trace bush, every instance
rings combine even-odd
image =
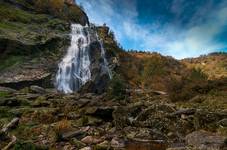
[[[187,74],[179,80],[173,79],[170,82],[167,88],[168,88],[170,99],[173,101],[185,101],[190,99],[197,95],[202,94],[207,94],[212,88],[209,83],[207,79],[207,75],[203,73],[200,69],[192,69],[192,70],[189,75]]]
[[[193,68],[189,79],[193,81],[199,80],[197,81],[203,81],[208,79],[208,77],[205,73],[204,74],[200,68],[196,69],[197,68]]]
[[[122,79],[120,75],[116,74],[112,77],[114,78],[110,81],[109,89],[108,90],[108,94],[110,98],[113,98],[117,100],[125,99],[126,97],[126,84],[124,80]]]

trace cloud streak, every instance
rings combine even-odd
[[[215,0],[208,0],[204,3],[198,4],[196,0],[192,1],[180,0],[172,0],[171,3],[164,3],[165,7],[168,9],[166,13],[162,14],[145,14],[151,17],[145,20],[140,19],[140,14],[143,9],[151,9],[156,6],[149,5],[142,8],[138,6],[139,1],[133,0],[124,0],[123,2],[119,0],[89,0],[91,1],[78,0],[78,2],[82,4],[89,17],[91,22],[98,24],[107,23],[115,33],[118,40],[125,49],[133,49],[159,52],[164,55],[169,55],[179,59],[189,57],[194,57],[219,50],[227,46],[227,41],[222,39],[217,40],[219,35],[223,33],[227,26],[227,2],[219,0],[219,3],[215,3]],[[153,19],[150,18],[163,18],[163,16],[169,20]],[[227,35],[221,35],[225,38]]]

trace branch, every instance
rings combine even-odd
[[[1,150],[9,150],[10,148],[11,147],[16,143],[17,139],[14,135],[11,137],[11,142]]]
[[[19,118],[14,118],[11,122],[6,125],[1,131],[3,133],[9,132],[8,131],[8,130],[14,127],[18,124],[19,120]]]

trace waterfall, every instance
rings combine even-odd
[[[111,70],[109,69],[107,60],[105,56],[105,49],[104,49],[102,41],[98,38],[97,32],[93,33],[95,31],[94,30],[87,26],[82,26],[78,24],[72,24],[71,27],[71,44],[67,51],[67,52],[62,61],[59,63],[58,70],[56,77],[56,84],[57,90],[61,91],[65,93],[71,93],[75,91],[78,91],[81,87],[82,86],[92,78],[90,67],[91,63],[89,54],[90,50],[90,44],[95,41],[99,43],[100,47],[100,51],[101,57],[103,61],[100,65],[102,72],[108,74],[110,79],[112,78]]]
[[[107,59],[106,60],[105,50],[103,46],[103,43],[100,39],[99,41],[101,48],[101,56],[103,59],[103,63],[105,64],[101,65],[104,67],[104,71],[105,69],[108,73],[110,79],[112,79],[112,73],[109,67],[107,66],[109,65]]]
[[[56,78],[56,85],[58,90],[63,92],[66,93],[71,93],[74,91],[78,91],[81,86],[91,79],[90,62],[89,54],[90,38],[88,27],[84,27],[78,24],[72,24],[71,27],[71,45],[68,49],[67,53],[59,65],[59,67]]]

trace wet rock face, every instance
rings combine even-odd
[[[105,92],[110,79],[109,75],[107,71],[103,66],[104,61],[102,56],[101,55],[101,46],[99,42],[95,41],[90,46],[90,55],[89,53],[91,64],[90,68],[91,72],[91,81],[87,82],[81,89],[80,91],[83,93],[87,93],[91,92],[101,94]]]

